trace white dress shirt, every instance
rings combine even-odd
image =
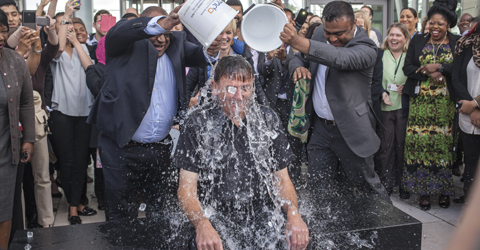
[[[315,111],[317,115],[321,118],[328,120],[334,120],[334,117],[332,113],[327,99],[325,90],[326,76],[326,71],[328,67],[319,63],[315,80],[315,86],[313,96],[313,102]],[[357,27],[354,32],[354,38],[357,31]],[[331,44],[328,42],[327,40],[327,44]]]
[[[475,63],[472,56],[472,58],[467,66],[467,89],[470,95],[473,97],[480,95],[480,69]],[[467,134],[471,134],[480,135],[480,129],[472,124],[471,123],[470,115],[466,114],[459,114],[459,126],[462,131]]]

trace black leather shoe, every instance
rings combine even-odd
[[[83,196],[79,203],[85,206],[89,204],[89,199],[85,196],[84,198]]]
[[[453,200],[454,203],[462,204],[466,203],[465,196],[460,196],[462,197],[458,197],[454,199]]]
[[[439,200],[439,206],[442,208],[448,208],[450,204],[450,200],[448,195],[440,195]]]
[[[423,211],[427,211],[430,210],[431,206],[430,202],[430,198],[431,197],[427,196],[422,195],[420,198],[420,200],[419,204],[421,208]]]
[[[79,216],[92,216],[97,214],[97,211],[93,209],[88,207],[89,206],[85,206],[81,211],[77,211],[77,212]]]
[[[401,188],[399,190],[399,197],[402,199],[409,199],[410,197],[410,193],[407,191]]]
[[[98,204],[97,208],[99,209],[97,210],[105,210],[105,205],[103,204]]]
[[[68,217],[68,221],[69,221],[71,225],[80,224],[82,224],[82,221],[79,216],[70,216]]]

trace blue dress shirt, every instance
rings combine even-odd
[[[169,134],[175,118],[178,108],[178,91],[174,68],[170,59],[165,52],[162,56],[157,59],[157,65],[155,78],[150,105],[139,127],[133,136],[131,140],[141,143],[153,143],[161,141]],[[144,31],[150,35],[157,35],[167,32],[157,22],[160,18],[164,18],[167,16],[158,16],[151,19]],[[204,50],[204,56],[212,61],[212,62],[218,60],[218,53],[216,57],[209,56]]]

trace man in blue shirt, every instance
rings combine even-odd
[[[158,212],[175,201],[176,190],[175,171],[170,167],[171,141],[169,132],[175,120],[186,108],[188,103],[185,79],[185,67],[202,67],[208,64],[208,59],[215,62],[219,49],[217,41],[206,51],[200,46],[188,43],[184,32],[169,32],[172,28],[180,22],[178,16],[179,6],[169,16],[161,7],[148,7],[138,19],[122,20],[109,31],[106,37],[106,48],[107,66],[105,83],[94,104],[89,119],[89,123],[95,123],[101,132],[98,141],[98,147],[105,177],[106,203],[106,212],[107,220],[125,219],[136,219],[138,210],[137,191],[141,192],[142,200],[146,205],[146,213],[149,218],[153,217],[153,212]]]

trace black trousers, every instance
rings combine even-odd
[[[76,208],[79,204],[84,186],[86,175],[85,167],[87,164],[89,145],[91,125],[87,124],[86,121],[87,117],[75,117],[65,115],[58,111],[52,111],[49,124],[52,134],[52,143],[58,162],[60,170],[60,178],[67,201],[70,205]]]
[[[355,186],[362,194],[375,193],[381,198],[391,203],[390,199],[386,191],[374,169],[373,155],[366,158],[359,157],[350,149],[336,125],[328,125],[321,121],[317,114],[315,117],[311,138],[307,147],[309,159],[309,168],[308,189],[311,193],[320,198],[326,198],[333,197],[338,194],[338,191],[346,186],[345,180],[339,180],[339,172],[343,172],[347,180]]]
[[[11,230],[10,234],[9,243],[10,245],[12,241],[17,230],[24,230],[24,219],[22,205],[22,186],[24,171],[25,163],[20,162],[18,165],[15,186],[15,190],[13,207],[12,222]]]
[[[94,191],[99,205],[103,205],[104,203],[104,196],[105,188],[103,172],[102,168],[98,168],[96,167],[97,163],[97,148],[90,148],[90,154],[93,160],[94,164]]]
[[[463,174],[464,182],[464,193],[467,198],[471,187],[475,180],[474,179],[477,169],[477,165],[479,161],[480,151],[480,135],[467,134],[460,130],[460,136],[463,147],[464,155],[464,159],[465,169]]]
[[[23,189],[25,208],[25,216],[27,220],[27,223],[38,223],[37,214],[37,209],[35,197],[34,186],[34,179],[32,167],[31,163],[26,163],[25,166],[24,170],[23,183]]]
[[[155,218],[156,211],[160,213],[167,205],[176,204],[177,199],[176,195],[178,184],[175,178],[177,171],[171,164],[170,158],[172,142],[170,135],[160,143],[140,145],[128,146],[120,148],[115,141],[100,134],[98,138],[98,148],[102,165],[105,182],[105,190],[106,212],[107,220],[112,220],[127,219],[132,220],[138,217],[138,192],[140,192],[143,203],[147,204],[145,210],[147,218],[151,219]]]
[[[290,116],[292,105],[292,100],[285,100],[278,98],[274,109],[278,114],[284,128],[285,133],[287,134],[287,138],[295,158],[288,170],[292,182],[294,187],[298,188],[301,184],[300,180],[301,176],[301,157],[303,145],[302,141],[300,139],[289,134],[288,129],[288,123]]]
[[[396,186],[400,186],[402,182],[404,159],[405,138],[406,136],[407,117],[402,117],[402,109],[392,111],[382,111],[383,123],[386,129],[382,129],[378,132],[381,142],[380,148],[376,155],[376,164],[375,169],[381,180],[383,185],[387,188],[392,188]]]

